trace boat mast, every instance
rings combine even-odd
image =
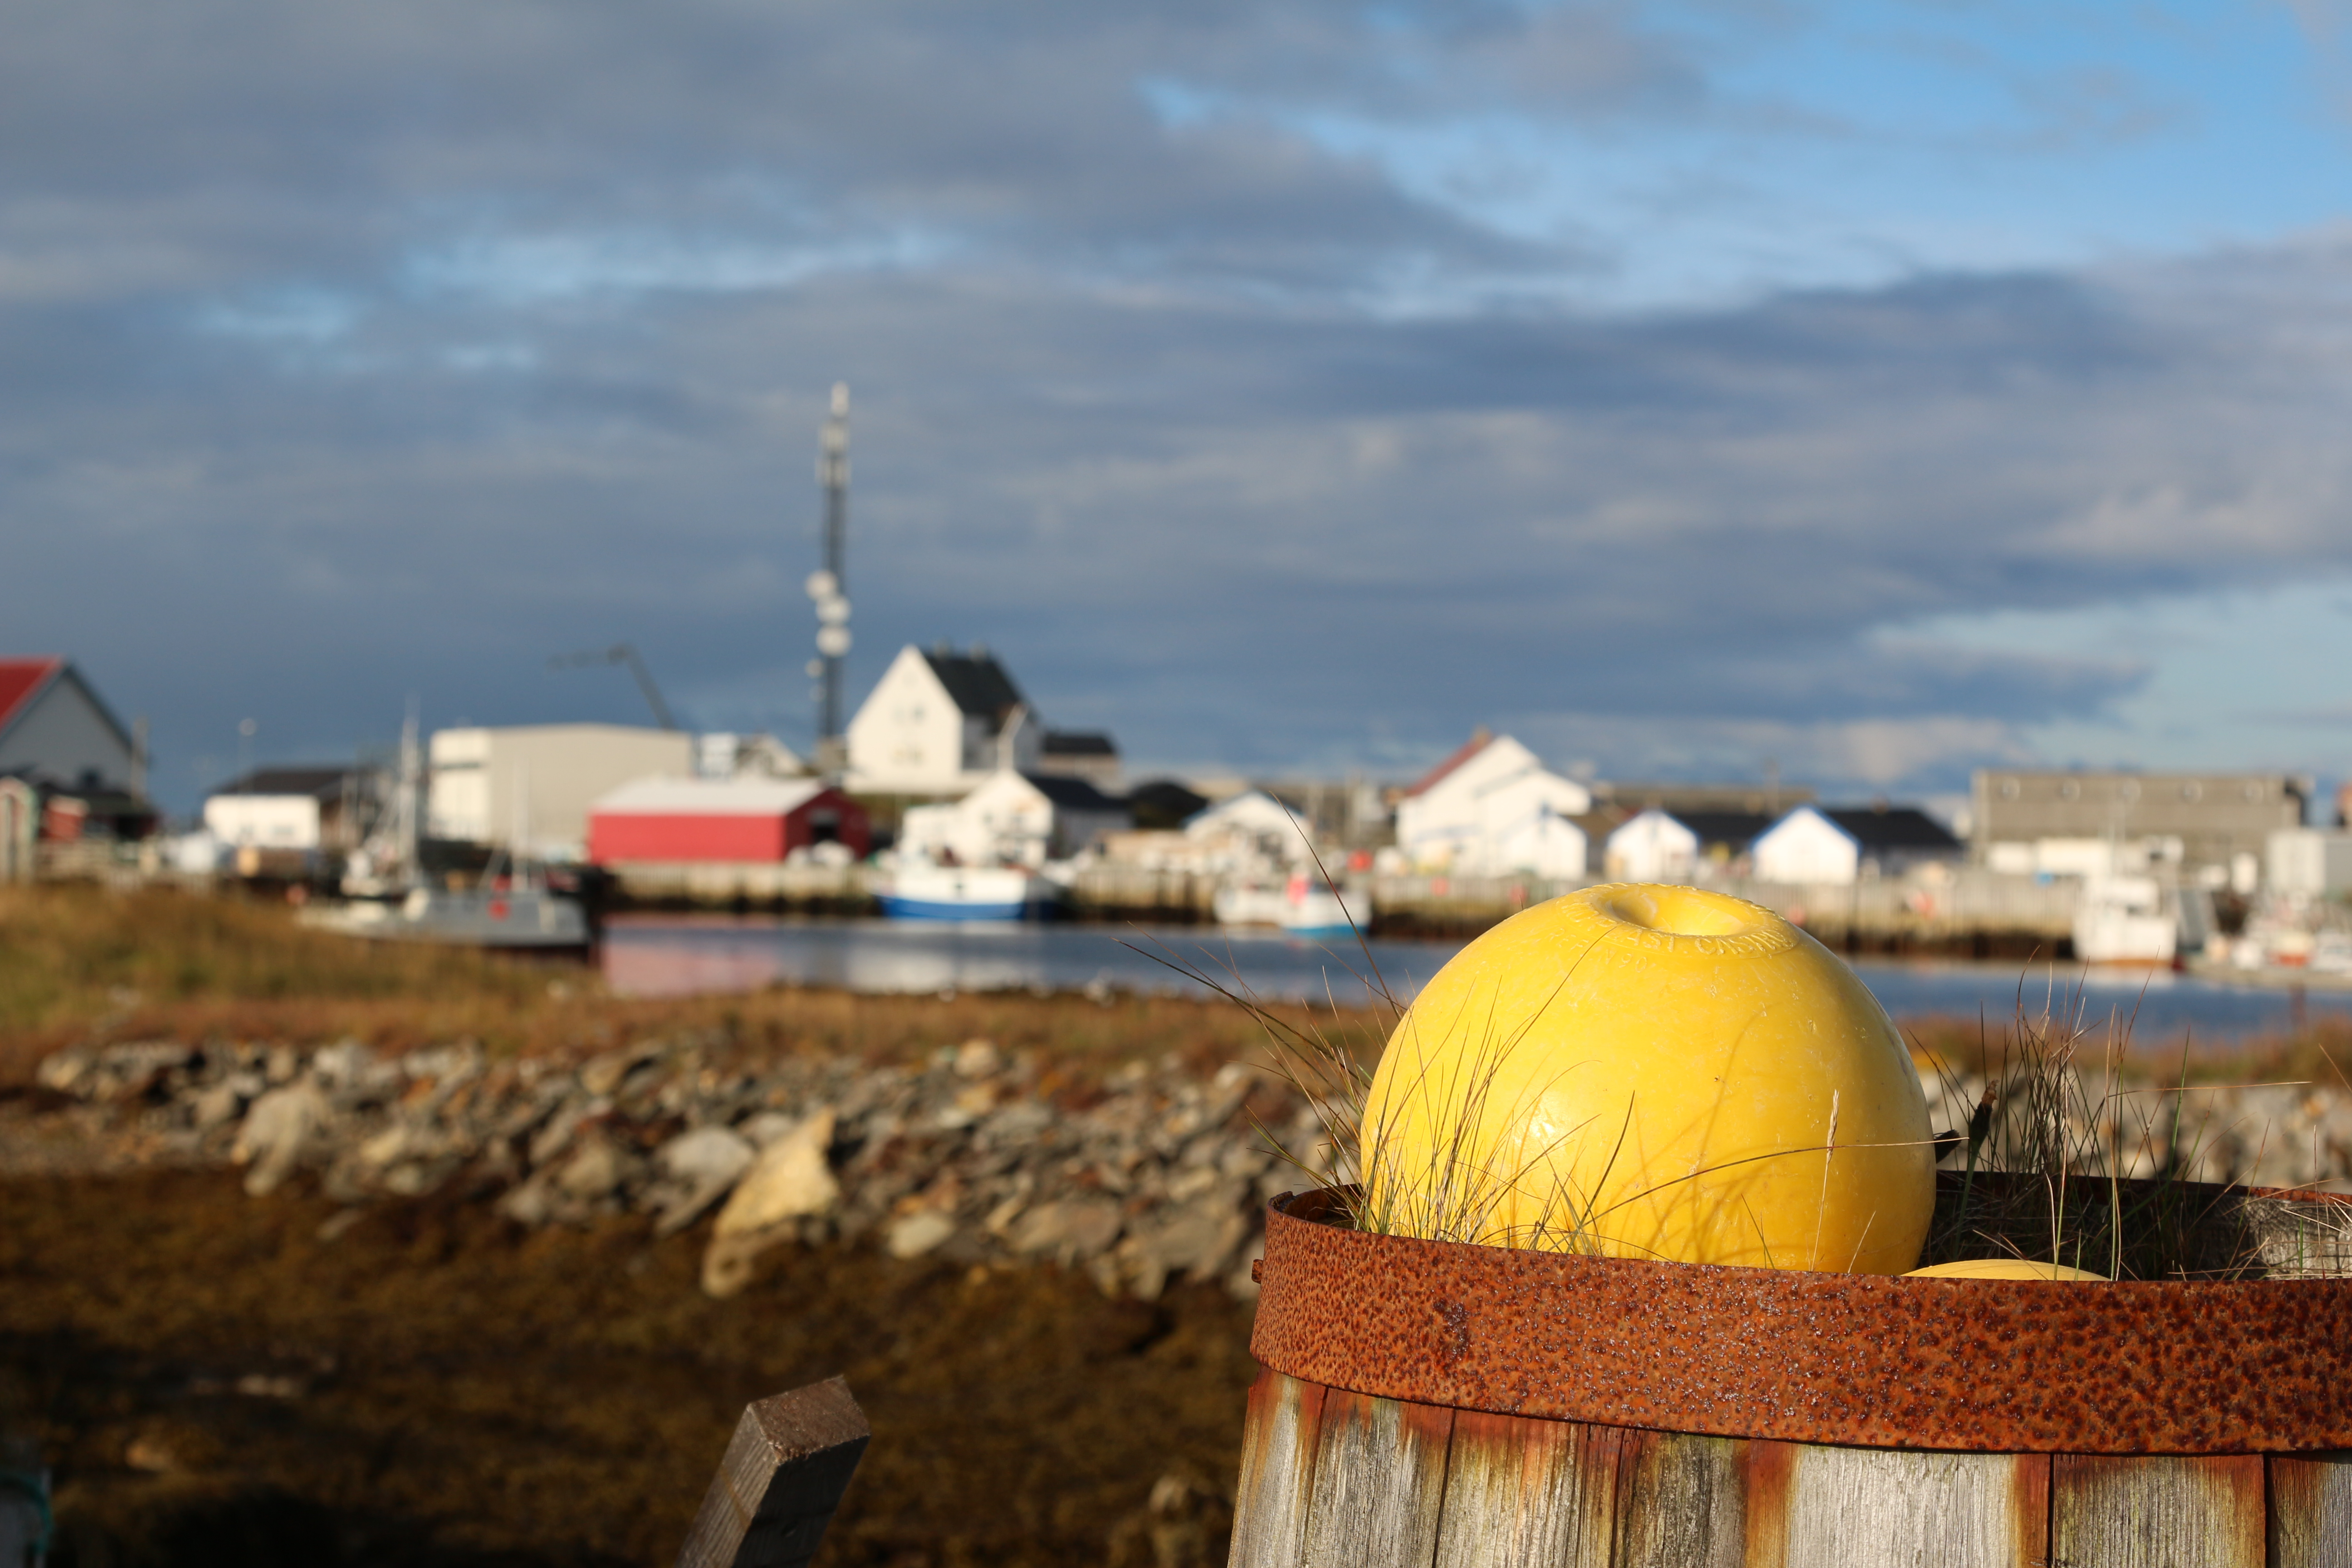
[[[845,595],[845,541],[848,479],[848,387],[838,382],[832,389],[830,413],[823,427],[816,474],[824,494],[824,565],[808,579],[807,589],[820,623],[815,640],[820,658],[810,662],[810,672],[820,683],[813,695],[819,704],[817,768],[828,781],[838,782],[846,766],[842,715],[842,665],[852,641],[848,625],[851,605]]]

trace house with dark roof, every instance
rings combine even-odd
[[[1918,809],[1881,805],[1855,807],[1799,806],[1754,840],[1754,874],[1759,880],[1798,885],[1839,885],[1871,877],[1897,878],[1928,863],[1957,864],[1965,858],[1962,845],[1944,826]]]
[[[1754,842],[1776,819],[1760,812],[1676,810],[1653,806],[1641,811],[1607,834],[1603,853],[1605,874],[1611,880],[1685,883],[1733,867],[1748,855]]]
[[[1119,752],[1110,735],[1102,731],[1045,731],[1035,770],[1039,774],[1081,777],[1107,793],[1117,793],[1122,778]]]
[[[902,854],[943,864],[1042,866],[1048,859],[1066,859],[1133,825],[1125,802],[1104,795],[1087,780],[1075,777],[1007,772],[992,773],[983,784],[955,803],[912,806],[904,814],[898,847]]]
[[[1106,757],[1116,776],[1117,754],[1107,735],[1060,735],[1054,754],[1061,765],[1047,767],[1049,733],[1003,663],[981,644],[961,652],[945,644],[926,650],[908,645],[896,657],[847,727],[848,785],[869,794],[946,796],[966,795],[999,772],[1091,777]]]
[[[374,805],[376,781],[372,773],[351,767],[318,765],[258,768],[210,794],[204,805],[204,826],[220,844],[229,847],[309,853],[356,848]]]
[[[0,775],[18,777],[38,784],[83,791],[140,792],[143,787],[141,756],[134,738],[69,659],[58,656],[0,659]]]
[[[156,812],[144,795],[142,747],[69,660],[59,656],[0,659],[0,780],[9,780],[12,804],[0,831],[9,838],[8,866],[29,862],[27,847],[35,838],[47,842],[143,838],[155,828]]]

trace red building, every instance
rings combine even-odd
[[[590,808],[586,858],[596,864],[782,861],[797,849],[836,841],[859,859],[869,851],[870,829],[866,811],[842,792],[814,780],[648,778],[628,784],[598,799]]]

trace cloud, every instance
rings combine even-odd
[[[1592,280],[1626,263],[1623,237],[1596,219],[1515,221],[1513,181],[1563,146],[1757,117],[1760,99],[1726,86],[1721,32],[1632,5],[1272,4],[739,6],[225,0],[159,11],[96,0],[76,8],[14,6],[0,81],[0,504],[13,537],[0,618],[26,646],[74,648],[120,708],[153,715],[166,793],[248,711],[280,745],[329,754],[393,728],[411,691],[434,721],[636,716],[626,689],[546,671],[550,653],[628,637],[694,717],[727,726],[803,724],[814,432],[832,381],[855,387],[854,688],[904,641],[988,639],[1055,722],[1109,726],[1140,759],[1409,769],[1485,720],[1618,772],[1743,770],[1765,753],[1826,778],[1938,788],[2038,724],[2109,717],[2148,681],[2147,660],[1956,646],[1933,626],[1999,607],[2063,607],[2347,570],[2342,235],[2103,267],[1908,270],[1898,280],[1599,310]],[[1507,153],[1470,190],[1444,141]]]

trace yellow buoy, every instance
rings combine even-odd
[[[1884,1010],[1843,961],[1768,909],[1689,887],[1621,884],[1587,889],[1524,911],[1474,941],[1432,979],[1393,1032],[1366,1101],[1360,1153],[1367,1195],[1363,1223],[1387,1233],[1701,1263],[1900,1273],[1915,1266],[1934,1207],[1934,1155],[1917,1071]]]
[[[2018,1258],[1998,1258],[1954,1262],[1912,1270],[1906,1278],[1966,1279],[2002,1280],[2076,1281],[2108,1282],[2109,1277],[2080,1268]]]

